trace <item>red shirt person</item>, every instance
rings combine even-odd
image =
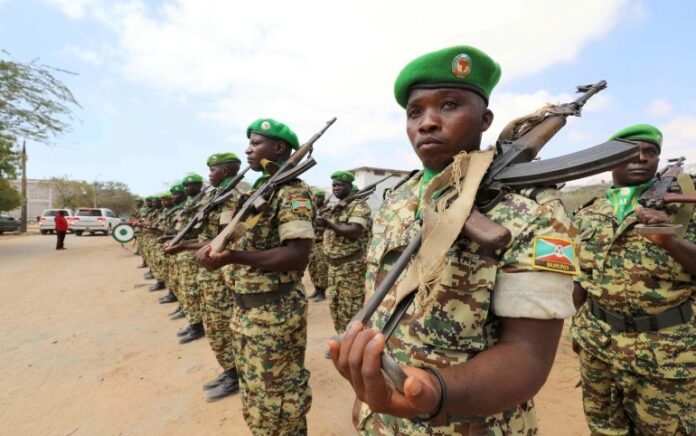
[[[57,237],[56,250],[65,249],[64,245],[64,241],[68,228],[68,224],[67,220],[64,216],[65,212],[61,210],[62,211],[58,211],[58,215],[54,218],[55,226]]]

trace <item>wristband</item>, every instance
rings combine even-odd
[[[446,399],[446,386],[443,378],[441,374],[437,368],[427,367],[421,367],[421,369],[429,372],[435,376],[438,381],[440,388],[441,395],[437,406],[434,412],[428,415],[420,415],[413,420],[420,422],[425,422],[430,421],[437,417],[442,412]]]

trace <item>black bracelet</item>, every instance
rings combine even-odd
[[[437,407],[434,412],[429,415],[421,415],[413,419],[418,422],[425,422],[430,421],[437,417],[442,411],[446,400],[447,392],[445,383],[443,378],[441,374],[437,368],[427,367],[421,367],[421,369],[425,370],[433,374],[437,379],[440,386],[441,395],[438,403]]]

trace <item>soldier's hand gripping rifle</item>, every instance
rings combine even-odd
[[[690,176],[684,172],[683,165],[685,158],[681,157],[674,159],[669,159],[668,164],[664,169],[656,174],[656,180],[651,187],[642,193],[638,201],[641,206],[648,208],[663,210],[670,204],[677,203],[686,204],[677,213],[674,219],[675,223],[654,224],[648,225],[640,224],[636,225],[636,231],[641,234],[660,234],[681,236],[691,217],[696,199],[696,195],[693,191],[694,183]],[[674,192],[681,190],[681,193]]]
[[[247,166],[242,172],[238,173],[222,191],[216,194],[216,195],[210,202],[200,209],[174,237],[168,245],[171,247],[177,244],[194,228],[205,219],[205,218],[210,212],[226,202],[231,197],[235,194],[235,187],[243,180],[244,176],[249,169]]]
[[[627,141],[611,141],[585,150],[560,157],[541,161],[533,161],[541,149],[565,124],[568,116],[580,116],[581,110],[589,98],[606,87],[606,81],[601,81],[593,85],[581,86],[576,90],[584,94],[573,102],[555,106],[547,106],[533,114],[513,121],[503,130],[497,144],[498,151],[478,191],[476,204],[483,212],[492,209],[507,193],[517,189],[546,186],[599,173],[638,158],[639,153],[637,144]],[[367,326],[372,316],[420,248],[422,236],[420,231],[407,246],[364,306],[350,321],[358,321]],[[493,250],[503,249],[510,241],[511,235],[505,228],[490,220],[474,208],[465,223],[463,233],[478,244]],[[402,392],[406,374],[391,356],[385,352],[382,356],[382,368],[387,377],[398,390]],[[399,302],[384,328],[385,339],[387,340],[414,299],[417,292],[413,291]],[[337,338],[340,343],[342,335]]]
[[[311,155],[314,144],[336,120],[335,117],[327,122],[325,126],[290,156],[271,176],[265,183],[253,192],[239,209],[228,225],[223,230],[210,244],[212,253],[218,253],[223,251],[228,243],[238,240],[246,231],[257,223],[261,213],[268,207],[267,201],[280,186],[294,179],[314,166],[316,162]],[[305,157],[309,158],[303,161]]]

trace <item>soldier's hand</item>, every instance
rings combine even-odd
[[[364,328],[360,322],[354,322],[349,327],[340,343],[334,339],[329,342],[329,351],[335,367],[351,384],[358,399],[366,403],[373,411],[399,417],[411,418],[432,413],[437,407],[442,394],[438,382],[433,375],[424,370],[411,367],[402,367],[408,376],[404,384],[404,394],[401,393],[388,383],[381,371],[381,355],[385,345],[385,337],[377,330]]]
[[[326,226],[327,221],[325,218],[321,217],[317,217],[315,220],[315,225],[319,228],[325,228]]]
[[[641,224],[648,225],[671,224],[671,222],[668,216],[664,211],[637,206],[635,209],[636,216]],[[642,235],[657,245],[663,245],[668,242],[669,239],[674,238],[674,235],[645,233]]]

